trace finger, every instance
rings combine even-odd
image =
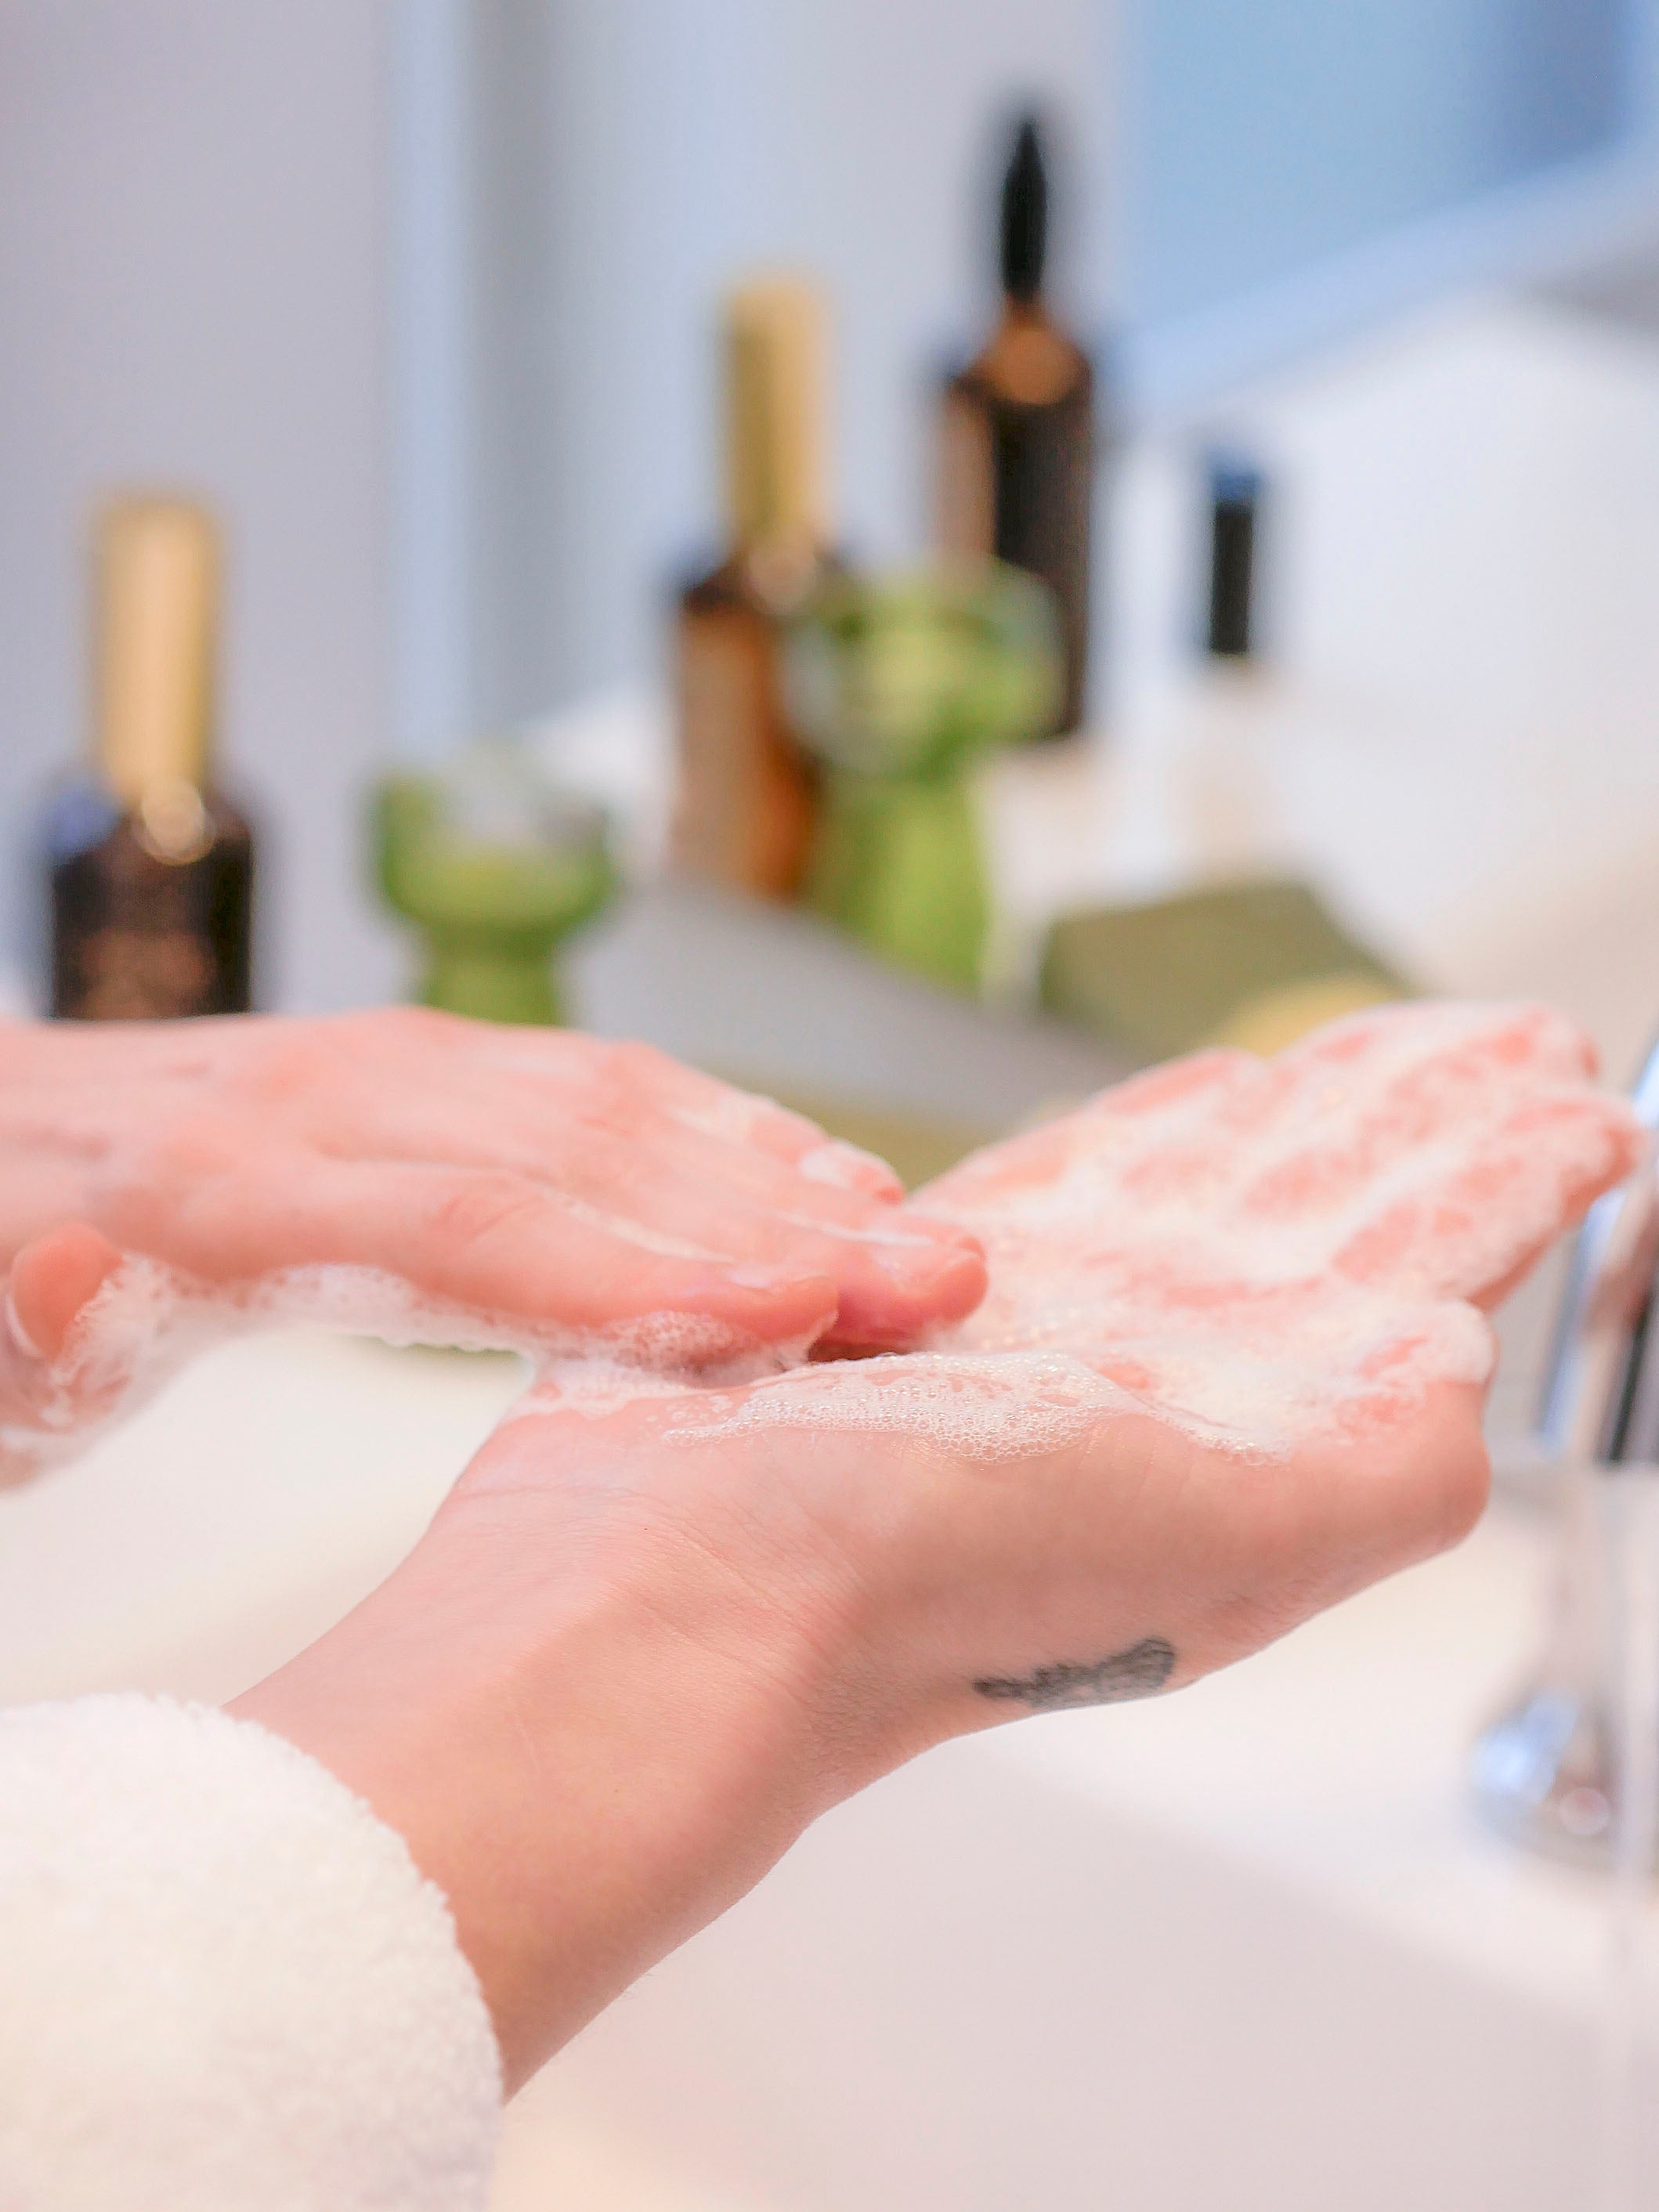
[[[1482,1434],[1483,1384],[1446,1379],[1407,1392],[1392,1389],[1386,1359],[1380,1362],[1375,1398],[1357,1402],[1351,1422],[1340,1434],[1315,1444],[1288,1464],[1283,1481],[1301,1484],[1304,1512],[1316,1552],[1328,1563],[1328,1577],[1316,1603],[1326,1604],[1378,1577],[1441,1552],[1466,1535],[1487,1502],[1491,1468]]]
[[[467,1173],[429,1164],[324,1161],[302,1154],[269,1162],[268,1177],[212,1176],[189,1192],[170,1218],[168,1257],[187,1272],[223,1285],[250,1285],[275,1274],[321,1270],[313,1289],[327,1302],[329,1267],[365,1271],[385,1282],[391,1320],[409,1326],[429,1319],[441,1342],[461,1315],[504,1340],[605,1332],[666,1314],[706,1321],[704,1358],[730,1356],[740,1345],[815,1340],[835,1317],[837,1287],[826,1272],[802,1264],[737,1266],[687,1251],[515,1175]],[[430,1310],[410,1315],[404,1287]],[[367,1286],[352,1285],[358,1304]]]
[[[64,1352],[77,1318],[122,1265],[124,1255],[106,1238],[87,1224],[70,1224],[34,1240],[16,1255],[8,1285],[7,1318],[11,1344],[27,1358],[51,1365]]]
[[[1222,1102],[1261,1080],[1261,1062],[1252,1054],[1218,1049],[1182,1057],[1101,1092],[1073,1112],[981,1150],[916,1194],[915,1204],[951,1218],[974,1221],[980,1210],[1057,1182],[1074,1167],[1085,1166],[1100,1201],[1110,1184],[1131,1182],[1147,1158],[1172,1156],[1188,1143],[1205,1137]],[[1212,1165],[1218,1156],[1214,1143],[1200,1141],[1194,1158]]]
[[[1584,1079],[1594,1054],[1573,1025],[1543,1008],[1404,1008],[1340,1024],[1274,1063],[1285,1085],[1276,1102],[1277,1137],[1268,1134],[1249,1166],[1239,1203],[1246,1219],[1304,1223],[1388,1199],[1390,1182],[1403,1174],[1415,1182],[1460,1176],[1465,1161],[1495,1145],[1518,1110],[1583,1115],[1593,1098]],[[1610,1119],[1625,1110],[1598,1102],[1587,1109]]]
[[[860,1147],[829,1136],[817,1123],[761,1094],[746,1092],[671,1060],[676,1092],[669,1110],[684,1126],[725,1142],[759,1150],[795,1168],[805,1178],[886,1203],[896,1203],[905,1194],[902,1180],[886,1162]]]
[[[1577,1097],[1523,1102],[1503,1125],[1467,1146],[1426,1152],[1419,1172],[1402,1183],[1395,1177],[1378,1194],[1378,1204],[1334,1255],[1334,1269],[1349,1281],[1414,1288],[1491,1304],[1596,1195],[1631,1171],[1641,1136],[1620,1102],[1582,1091]]]
[[[811,1179],[890,1202],[902,1196],[902,1183],[888,1165],[861,1149],[831,1139],[817,1123],[764,1096],[735,1087],[642,1043],[579,1039],[579,1050],[549,1053],[546,1039],[519,1031],[459,1040],[459,1049],[515,1077],[526,1089],[528,1104],[544,1105],[533,1094],[550,1082],[558,1087],[562,1111],[606,1115],[617,1107],[650,1106],[668,1121],[733,1148],[762,1152],[799,1169]]]
[[[982,1254],[965,1231],[920,1216],[900,1217],[891,1205],[832,1181],[812,1180],[800,1167],[665,1120],[631,1098],[617,1110],[621,1127],[566,1118],[550,1133],[546,1115],[500,1107],[482,1124],[475,1099],[463,1111],[444,1097],[422,1094],[394,1106],[378,1135],[386,1157],[350,1164],[365,1176],[395,1163],[415,1166],[453,1161],[486,1183],[507,1172],[541,1189],[549,1200],[634,1246],[734,1269],[776,1268],[787,1276],[830,1276],[835,1285],[836,1342],[880,1348],[912,1343],[925,1328],[962,1317],[985,1290]],[[799,1332],[793,1317],[764,1331],[769,1338]],[[824,1153],[821,1141],[805,1165]]]
[[[376,1127],[332,1131],[325,1149],[331,1154],[514,1173],[611,1212],[629,1214],[644,1226],[702,1243],[733,1257],[750,1256],[735,1217],[722,1235],[708,1226],[733,1204],[828,1231],[904,1235],[885,1196],[860,1187],[876,1177],[837,1164],[840,1150],[818,1133],[799,1161],[711,1133],[633,1096],[598,1109],[591,1098],[554,1115],[544,1101],[498,1095],[482,1110],[478,1098],[435,1086],[376,1108]]]
[[[1391,1007],[1332,1024],[1277,1059],[1273,1069],[1288,1079],[1276,1103],[1288,1136],[1302,1139],[1313,1131],[1368,1136],[1374,1149],[1357,1161],[1362,1171],[1374,1170],[1380,1158],[1408,1151],[1448,1129],[1511,1108],[1519,1095],[1581,1094],[1595,1068],[1594,1048],[1574,1024],[1551,1009],[1529,1006],[1492,1007],[1441,1003]]]
[[[609,1212],[631,1212],[644,1224],[742,1261],[773,1255],[776,1240],[708,1236],[629,1197],[651,1158],[675,1167],[690,1193],[724,1212],[727,1194],[743,1194],[785,1215],[860,1235],[890,1211],[902,1185],[884,1162],[828,1138],[814,1122],[634,1043],[611,1044],[566,1034],[527,1036],[414,1010],[395,1010],[352,1022],[326,1086],[301,1085],[298,1103],[323,1098],[300,1123],[325,1152],[508,1170],[582,1196]],[[902,1257],[854,1298],[881,1341],[908,1337],[913,1304],[925,1321],[956,1310],[959,1297],[939,1307],[932,1285],[963,1277],[960,1261],[943,1271],[923,1253],[916,1285]],[[897,1309],[890,1314],[887,1277],[902,1285]]]
[[[1276,1057],[1274,1064],[1314,1072],[1319,1079],[1338,1073],[1389,1073],[1418,1066],[1460,1061],[1579,1084],[1595,1076],[1598,1062],[1594,1045],[1579,1026],[1553,1007],[1530,1002],[1496,1003],[1429,1000],[1391,1004],[1329,1023]]]
[[[100,1358],[92,1340],[100,1297],[116,1282],[125,1264],[123,1254],[90,1227],[75,1223],[47,1233],[24,1247],[14,1261],[4,1300],[4,1330],[0,1332],[0,1486],[25,1479],[64,1449],[75,1433],[107,1412],[132,1373],[133,1360]]]

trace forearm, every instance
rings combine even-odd
[[[515,2085],[639,1974],[743,1893],[824,1806],[860,1780],[822,1740],[823,1638],[696,1545],[623,1513],[599,1529],[557,1492],[537,1499],[484,1496],[457,1500],[397,1573],[330,1635],[246,1696],[233,1709],[295,1741],[343,1779],[408,1840],[417,1863],[444,1890],[495,2021],[509,2087]]]

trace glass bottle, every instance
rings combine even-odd
[[[53,1016],[79,1019],[162,1018],[246,1012],[250,1005],[254,846],[249,823],[215,783],[212,755],[221,552],[214,520],[201,506],[173,498],[119,498],[102,513],[97,533],[98,661],[96,738],[89,768],[52,795],[40,828],[49,881],[51,936],[48,1003]]]
[[[823,301],[812,285],[790,276],[751,281],[726,300],[722,333],[727,551],[680,592],[677,612],[674,673],[680,780],[671,847],[675,865],[684,872],[765,896],[792,897],[799,884],[812,833],[817,779],[792,730],[782,693],[781,659],[784,627],[836,567],[829,546],[824,480],[826,347]]]
[[[1039,578],[1054,596],[1063,652],[1063,683],[1048,735],[1066,734],[1081,726],[1085,708],[1090,626],[1091,515],[1094,460],[1094,375],[1088,356],[1053,317],[1042,294],[1048,249],[1048,182],[1037,121],[1029,115],[1020,122],[1002,188],[1000,232],[1001,318],[979,356],[945,381],[940,404],[937,541],[947,556],[994,556]]]

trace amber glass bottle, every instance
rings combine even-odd
[[[50,1007],[54,1016],[84,1019],[155,1018],[246,1012],[249,1006],[253,848],[249,824],[212,782],[211,750],[220,565],[217,530],[205,510],[182,501],[137,497],[113,502],[100,518],[96,548],[97,690],[95,743],[90,770],[57,792],[43,825],[52,912]]]
[[[726,301],[722,332],[727,551],[714,567],[692,580],[678,595],[675,663],[680,786],[672,840],[675,864],[688,873],[769,896],[792,897],[804,872],[815,817],[816,772],[793,738],[784,707],[781,667],[783,629],[836,566],[829,550],[825,493],[826,346],[823,302],[815,288],[797,279],[775,278],[744,284]]]
[[[945,553],[996,556],[1038,577],[1054,594],[1064,656],[1064,683],[1053,735],[1078,728],[1085,714],[1089,641],[1091,514],[1094,453],[1094,378],[1088,356],[1053,319],[1042,295],[1048,245],[1048,185],[1037,123],[1028,116],[1019,125],[1002,187],[1000,237],[1001,320],[988,344],[969,365],[948,378],[941,398],[938,539]]]

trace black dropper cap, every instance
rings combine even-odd
[[[1208,463],[1211,520],[1210,539],[1210,585],[1206,649],[1212,656],[1245,659],[1253,654],[1255,558],[1258,517],[1262,491],[1262,472],[1251,464],[1231,454],[1214,454]]]
[[[1048,184],[1037,117],[1029,112],[1018,122],[1012,155],[1004,178],[1001,198],[1000,263],[1002,289],[1006,295],[1018,301],[1032,301],[1041,292],[1046,253],[1048,219]]]

